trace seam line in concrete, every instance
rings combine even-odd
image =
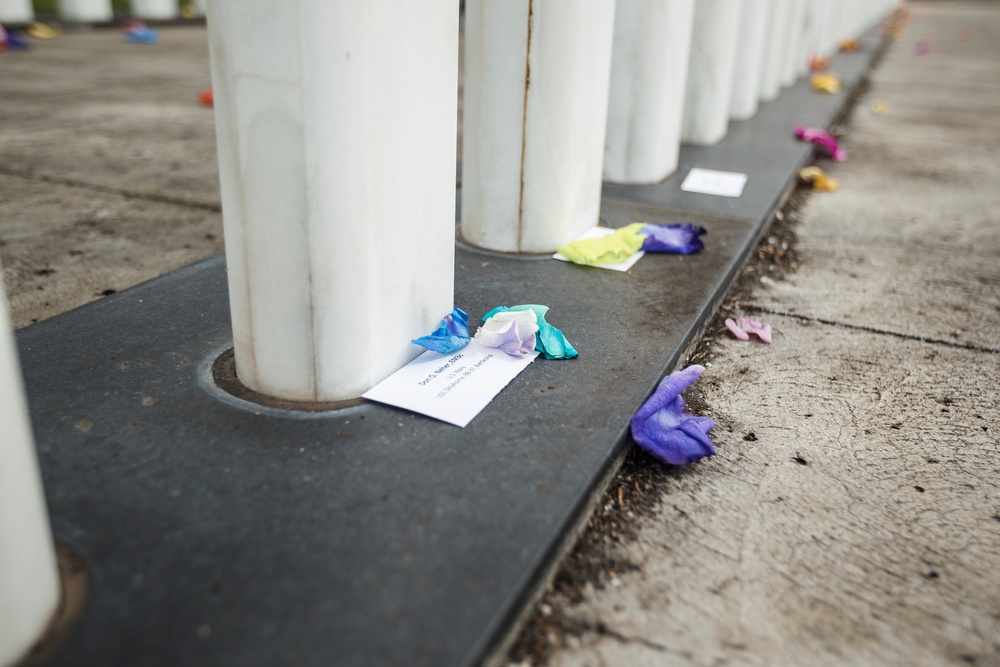
[[[221,213],[221,204],[212,204],[188,201],[172,197],[147,193],[137,192],[82,182],[71,179],[62,179],[49,176],[27,173],[0,167],[0,176],[4,176],[26,180],[87,190],[129,198],[155,202],[217,213]]]
[[[756,305],[745,305],[744,309],[750,312],[761,313],[794,319],[805,322],[809,322],[892,337],[913,341],[972,351],[994,354],[1000,353],[1000,347],[989,348],[968,343],[961,343],[938,338],[910,334],[862,325],[858,325],[829,319],[809,316],[783,311],[771,309]]]

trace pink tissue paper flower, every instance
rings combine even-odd
[[[795,136],[802,141],[810,142],[826,150],[832,159],[839,162],[846,161],[847,155],[845,151],[839,147],[839,144],[833,136],[826,132],[817,128],[808,127],[801,125],[796,125],[794,129]]]
[[[772,330],[769,324],[758,322],[745,317],[740,317],[735,320],[728,318],[725,321],[725,325],[736,338],[742,341],[748,341],[751,334],[755,335],[763,342],[767,344],[772,344]]]

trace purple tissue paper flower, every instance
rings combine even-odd
[[[794,129],[795,136],[802,141],[810,142],[826,150],[832,159],[839,162],[846,161],[847,155],[845,151],[839,147],[837,140],[830,134],[817,128],[813,128],[800,125],[796,125]]]
[[[452,312],[441,320],[439,328],[430,334],[410,341],[429,350],[443,354],[449,354],[466,346],[471,339],[468,329],[468,315],[462,310],[455,307]]]
[[[631,429],[633,437],[638,445],[666,463],[674,465],[689,464],[716,453],[707,433],[716,424],[709,418],[689,415],[683,413],[686,404],[680,394],[706,370],[702,365],[692,365],[680,371],[673,372],[662,381],[657,389],[631,419]]]
[[[704,249],[704,244],[699,237],[708,232],[702,227],[696,227],[690,223],[685,224],[648,224],[638,232],[646,237],[640,250],[647,252],[690,254]]]

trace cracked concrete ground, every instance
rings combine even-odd
[[[614,482],[591,528],[537,609],[508,662],[552,667],[619,665],[1000,665],[1000,260],[1000,195],[997,190],[1000,92],[1000,4],[916,3],[904,37],[890,46],[845,129],[849,162],[823,165],[841,183],[839,193],[811,193],[797,213],[795,252],[801,267],[778,279],[751,271],[722,314],[746,314],[774,325],[774,344],[741,343],[726,335],[718,319],[706,336],[708,371],[687,393],[696,410],[715,418],[718,456],[685,469],[650,472],[651,458],[633,455]],[[871,107],[877,99],[889,103],[889,113],[878,116]],[[933,52],[918,57],[915,44],[927,39]]]

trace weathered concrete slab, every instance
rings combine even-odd
[[[77,188],[0,175],[0,190],[18,194],[0,202],[0,216],[3,230],[0,245],[2,249],[5,284],[18,286],[10,295],[12,326],[18,328],[103,297],[108,290],[117,291],[187,265],[222,249],[221,214],[205,210],[89,191],[82,198]]]

